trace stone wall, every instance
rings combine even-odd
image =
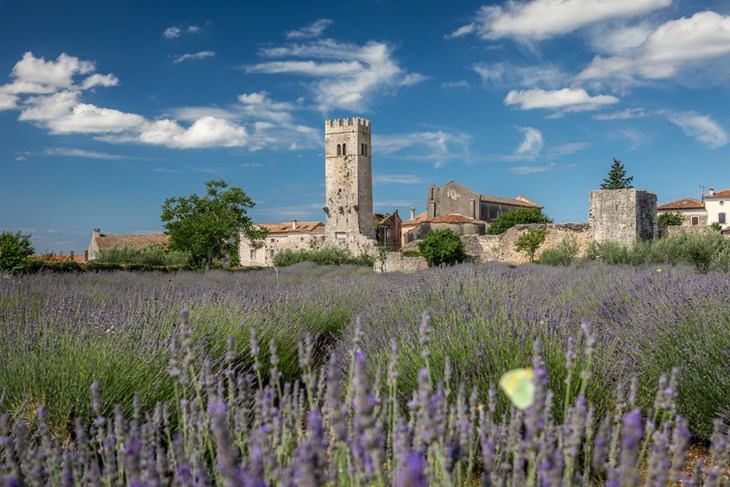
[[[518,239],[529,230],[533,229],[537,230],[542,229],[546,230],[546,236],[545,240],[536,253],[538,259],[541,252],[558,244],[566,238],[573,238],[578,245],[578,252],[577,257],[584,257],[593,237],[590,225],[586,223],[565,223],[563,224],[530,224],[518,225],[509,229],[505,234],[501,235],[500,246],[499,244],[500,252],[497,260],[502,262],[519,264],[529,262],[529,257],[526,252],[520,252],[515,249],[515,245]]]
[[[283,250],[309,250],[321,248],[325,246],[325,235],[322,233],[292,233],[288,234],[271,234],[266,237],[263,248],[253,249],[249,241],[240,233],[239,253],[240,265],[245,267],[254,266],[272,266],[274,256]]]
[[[420,256],[416,257],[405,257],[399,252],[388,252],[385,257],[385,261],[380,263],[377,259],[374,268],[375,272],[394,272],[413,273],[419,271],[428,269],[428,264],[425,258]]]
[[[657,224],[656,195],[643,190],[627,189],[619,190],[597,190],[590,193],[589,221],[593,230],[593,240],[598,242],[609,241],[614,241],[623,245],[631,245],[638,240],[650,240],[656,237],[658,233]]]
[[[434,185],[430,187],[426,203],[428,218],[431,219],[440,216],[444,216],[454,214],[465,216],[476,219],[480,219],[480,195],[453,181],[440,188]]]

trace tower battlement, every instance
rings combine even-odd
[[[353,130],[370,133],[370,120],[358,117],[354,117],[350,118],[338,119],[325,120],[325,133],[333,132],[337,132],[341,129],[349,131]]]

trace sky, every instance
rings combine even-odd
[[[248,212],[254,222],[324,221],[324,120],[356,116],[371,119],[374,210],[408,217],[411,206],[424,212],[428,186],[455,180],[479,193],[510,197],[524,195],[544,206],[544,211],[557,222],[587,221],[589,192],[600,187],[615,157],[622,161],[636,188],[656,193],[660,203],[701,195],[704,187],[730,188],[730,90],[730,2],[715,0],[521,0],[498,2],[427,0],[278,1],[78,1],[0,0],[0,229],[30,233],[36,252],[83,253],[94,227],[108,233],[144,233],[162,231],[161,206],[168,197],[204,194],[206,180],[221,179],[244,189],[257,205]]]

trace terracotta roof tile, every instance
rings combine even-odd
[[[94,237],[98,246],[99,250],[115,248],[121,248],[128,247],[139,248],[147,246],[158,245],[165,246],[169,241],[170,236],[163,233],[153,233],[151,234],[104,234]]]
[[[304,232],[321,233],[325,231],[325,225],[321,222],[296,222],[296,229],[293,229],[293,222],[285,222],[287,223],[265,224],[256,224],[256,226],[266,230],[271,234],[283,234],[295,232]]]
[[[482,194],[479,199],[482,201],[495,203],[521,207],[538,208],[543,208],[542,206],[535,202],[523,196],[519,196],[514,199],[496,196]]]
[[[723,190],[714,192],[714,194],[712,195],[705,195],[705,198],[726,197],[730,197],[730,189],[725,189]]]
[[[415,216],[415,219],[411,220],[404,220],[402,223],[402,227],[405,227],[416,226],[423,222],[423,221],[427,220],[427,211],[426,213],[425,211]]]
[[[456,214],[451,214],[449,215],[441,216],[421,221],[420,223],[468,223],[484,225],[485,222],[475,219]]]
[[[685,198],[664,204],[657,207],[657,210],[671,210],[694,209],[704,209],[704,205],[701,201],[691,198]]]

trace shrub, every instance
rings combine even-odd
[[[502,234],[512,227],[519,224],[529,224],[552,223],[551,219],[542,213],[541,209],[535,208],[518,208],[505,212],[492,222],[486,233],[490,235],[497,235]]]
[[[281,251],[274,256],[273,261],[274,266],[279,267],[287,267],[298,263],[307,261],[322,265],[337,265],[352,264],[372,267],[374,264],[374,259],[371,255],[363,254],[355,257],[348,249],[333,247],[325,247],[327,248],[307,250],[308,249],[296,250],[286,249]]]
[[[528,254],[530,262],[533,262],[535,253],[540,246],[544,242],[546,235],[546,231],[543,229],[528,229],[528,231],[521,235],[517,240],[515,244],[515,249],[518,251],[523,251]]]
[[[686,240],[684,246],[684,253],[686,260],[692,264],[699,272],[704,273],[709,271],[714,256],[718,250],[722,247],[724,238],[721,234],[714,232],[706,232],[704,233],[693,233],[686,235]]]
[[[406,251],[402,251],[401,253],[403,257],[420,257],[421,255],[421,253],[419,251],[415,250],[404,250]]]
[[[463,243],[458,235],[449,229],[442,229],[433,231],[427,234],[422,241],[418,244],[420,253],[425,257],[430,266],[437,266],[443,263],[448,264],[453,264],[464,260],[466,255]]]
[[[0,235],[0,270],[9,270],[20,266],[34,250],[30,241],[30,235],[21,234],[19,230],[16,234],[9,231],[3,231]]]
[[[163,266],[178,265],[183,266],[187,264],[189,260],[189,254],[186,252],[168,250],[158,245],[152,245],[139,248],[129,247],[105,249],[100,251],[96,261],[104,263],[129,264],[141,264],[151,266]]]
[[[663,213],[658,216],[657,222],[660,227],[673,226],[679,226],[683,224],[684,218],[682,214],[678,212],[666,212],[668,213]]]
[[[571,264],[577,256],[579,248],[576,238],[570,235],[563,238],[558,244],[543,251],[539,257],[539,263],[556,266],[559,265],[567,266]]]

